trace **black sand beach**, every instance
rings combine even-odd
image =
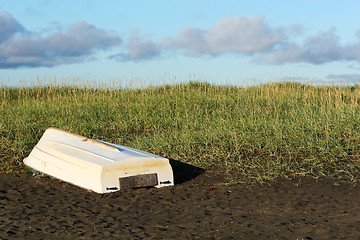
[[[222,184],[222,177],[208,170],[192,180],[183,182],[172,187],[162,188],[130,189],[102,195],[85,190],[64,182],[46,177],[33,177],[31,173],[9,174],[0,174],[0,239],[176,239],[360,239],[360,189],[351,185],[337,182],[331,179],[300,178],[291,180],[281,180],[251,187],[240,184],[236,185]]]

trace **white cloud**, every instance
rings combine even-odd
[[[279,64],[291,62],[303,62],[315,64],[321,64],[336,61],[360,61],[360,36],[356,43],[341,45],[339,36],[336,35],[335,29],[331,29],[325,32],[321,32],[314,36],[307,38],[302,45],[290,42],[281,43],[272,50],[262,54],[260,52],[254,59],[255,61],[275,64]]]
[[[346,60],[356,60],[354,61],[360,62],[360,30],[358,30],[356,34],[357,38],[357,41],[354,43],[346,45],[342,50],[342,57]]]
[[[290,34],[295,35],[301,35],[303,34],[305,30],[303,25],[301,24],[292,24],[288,26],[288,30]]]
[[[284,40],[283,30],[271,28],[265,21],[263,17],[251,17],[240,16],[236,17],[230,17],[222,19],[214,25],[214,26],[211,30],[189,27],[182,29],[178,35],[170,39],[171,48],[183,49],[188,55],[210,55],[215,56],[228,53],[246,53],[246,54],[264,51],[269,49]]]
[[[0,13],[0,28],[4,35],[0,39],[0,68],[32,67],[43,66],[52,66],[60,64],[70,63],[82,61],[87,58],[92,56],[96,50],[103,50],[121,43],[121,39],[114,33],[108,32],[93,25],[85,22],[78,22],[74,24],[65,32],[57,32],[47,37],[43,37],[39,34],[29,32],[7,13]],[[20,32],[25,32],[28,34],[16,35]]]
[[[242,54],[251,54],[268,50],[285,40],[285,36],[281,28],[274,29],[267,24],[264,18],[260,16],[255,17],[236,16],[238,17],[230,17],[222,19],[215,24],[212,29],[205,29],[188,26],[182,29],[176,36],[167,38],[157,41],[153,41],[149,35],[141,35],[136,31],[132,31],[126,45],[125,51],[109,57],[121,61],[134,61],[149,60],[160,56],[169,52],[177,52],[184,53],[191,56],[201,56],[205,55],[214,56],[231,53]]]
[[[9,39],[9,38],[17,33],[23,32],[25,30],[17,20],[12,17],[9,13],[5,12],[0,12],[0,43],[1,43]]]
[[[151,40],[151,36],[149,35],[141,35],[140,37],[138,31],[132,31],[129,37],[126,46],[127,53],[121,53],[110,56],[111,59],[115,59],[121,61],[139,61],[151,59],[158,57],[164,49],[163,50],[164,46]]]

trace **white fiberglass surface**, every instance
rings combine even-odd
[[[65,160],[71,160],[84,161],[99,165],[104,166],[121,161],[131,161],[131,159],[143,160],[157,158],[162,158],[162,157],[128,147],[109,143],[100,140],[90,139],[77,135],[65,132],[65,131],[54,129],[48,129],[41,140],[36,147],[40,150],[49,154]]]

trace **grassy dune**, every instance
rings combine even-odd
[[[0,88],[0,172],[26,171],[22,164],[22,159],[27,156],[46,129],[51,126],[67,130],[82,135],[144,150],[152,153],[188,163],[207,169],[213,169],[228,173],[229,181],[262,182],[280,177],[309,176],[319,177],[329,176],[355,183],[359,181],[360,159],[360,87],[317,87],[295,83],[274,83],[244,88],[238,87],[216,86],[205,83],[192,82],[187,84],[169,85],[140,89],[121,89],[55,86],[24,88]]]

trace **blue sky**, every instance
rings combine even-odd
[[[121,81],[129,81],[133,78],[141,80],[143,84],[197,80],[207,81],[213,83],[243,85],[279,80],[290,77],[296,81],[337,82],[356,83],[360,81],[360,1],[356,0],[257,0],[247,1],[213,0],[183,1],[167,0],[140,1],[134,0],[60,0],[0,0],[0,81],[6,85],[17,85],[20,81],[32,82],[38,79],[70,79],[78,77],[84,81],[110,82],[115,78]]]

